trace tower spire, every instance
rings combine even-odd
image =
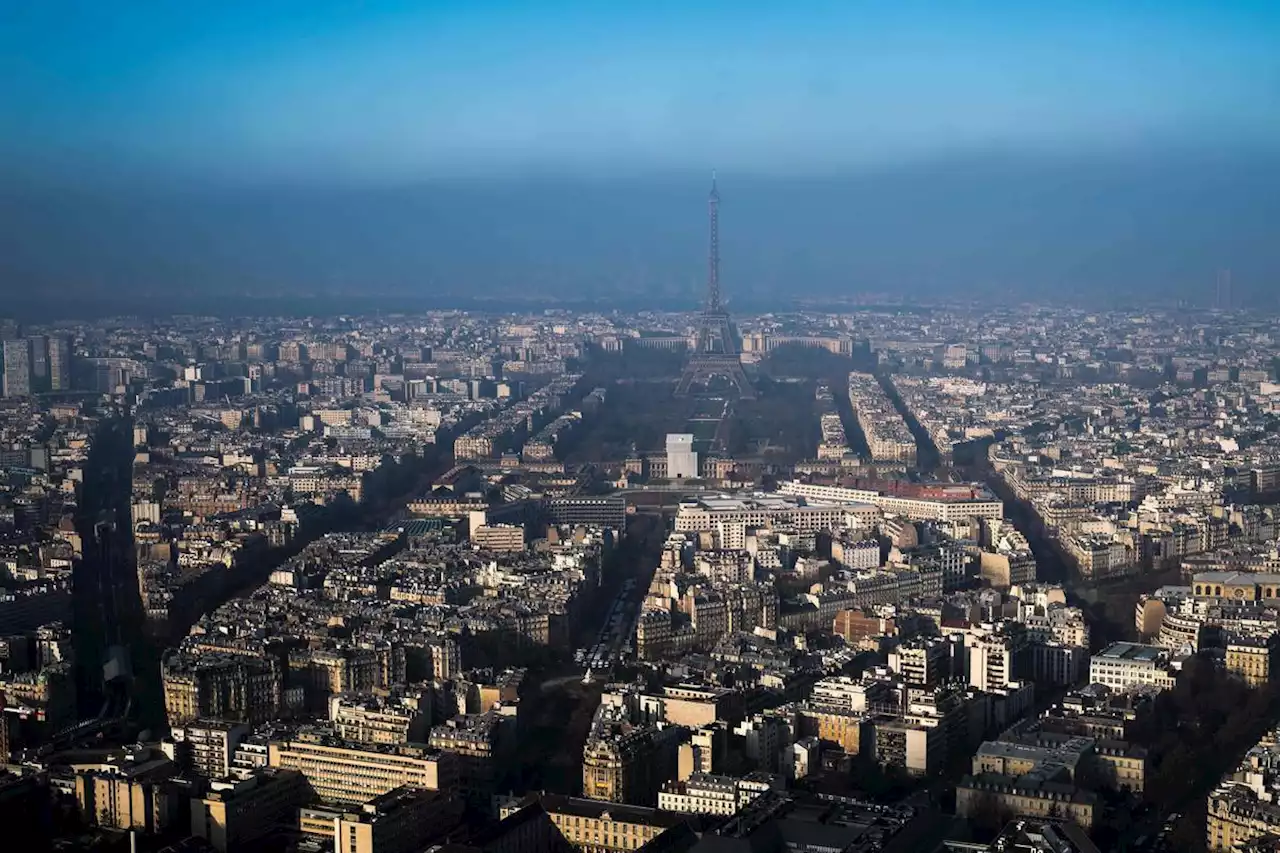
[[[736,388],[741,398],[750,398],[755,395],[741,363],[740,351],[735,329],[722,301],[719,277],[719,259],[718,207],[720,199],[716,182],[716,174],[713,170],[708,203],[709,230],[707,299],[704,311],[697,319],[698,327],[692,353],[677,384],[675,393],[677,397],[689,396],[695,383],[705,384],[714,377],[723,377]]]
[[[717,187],[715,170],[713,170],[710,192],[708,202],[709,226],[708,290],[706,308],[707,314],[719,314],[722,310],[719,275],[718,207],[720,199]]]

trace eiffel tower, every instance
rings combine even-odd
[[[707,301],[699,319],[696,345],[684,369],[675,391],[677,397],[689,396],[695,384],[706,384],[714,377],[724,377],[735,387],[741,400],[754,398],[754,391],[741,365],[736,332],[728,314],[722,303],[719,278],[718,209],[720,200],[713,171],[711,189],[708,202],[709,214],[709,256]]]

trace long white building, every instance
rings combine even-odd
[[[730,496],[721,495],[702,497],[681,503],[676,516],[674,529],[677,533],[712,531],[720,535],[720,548],[739,549],[746,547],[746,531],[750,528],[771,528],[785,525],[802,532],[813,532],[844,527],[865,527],[876,522],[881,517],[881,511],[873,505],[862,503],[815,503],[774,495]]]
[[[779,484],[778,493],[812,500],[840,504],[870,504],[889,514],[899,515],[914,521],[932,520],[953,522],[969,518],[1002,519],[1004,515],[1003,502],[991,495],[981,493],[971,487],[963,487],[969,497],[958,494],[956,498],[935,498],[895,496],[872,490],[804,483],[799,481],[786,481]]]

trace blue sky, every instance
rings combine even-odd
[[[1273,150],[1280,134],[1280,2],[1182,0],[1062,3],[883,0],[757,2],[738,0],[528,2],[348,0],[0,0],[0,151],[10,171],[69,176],[115,170],[221,178],[391,182],[428,177],[551,170],[721,169],[782,174],[873,168],[989,151],[1038,156],[1064,152],[1233,147]]]
[[[1035,297],[1200,299],[1223,266],[1256,304],[1275,306],[1280,294],[1280,3],[1275,0],[772,0],[458,0],[0,0],[0,294],[9,306],[24,295],[334,293],[645,294],[697,302],[705,269],[705,192],[710,169],[721,170],[723,277],[730,299],[793,293],[1020,294]]]

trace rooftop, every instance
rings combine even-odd
[[[1209,572],[1197,573],[1193,577],[1195,583],[1208,583],[1228,585],[1266,585],[1275,584],[1280,585],[1280,573],[1251,572],[1239,571],[1213,571]]]
[[[687,822],[687,816],[664,812],[652,808],[608,802],[548,793],[543,793],[534,797],[549,814],[591,818],[596,819],[608,818],[619,822],[640,824],[645,826],[668,827],[674,826]]]
[[[1093,657],[1098,658],[1103,658],[1119,660],[1140,661],[1156,661],[1167,655],[1167,650],[1162,647],[1125,642],[1116,642],[1107,647]]]

